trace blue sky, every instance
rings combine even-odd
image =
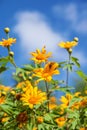
[[[67,40],[73,40],[74,36],[79,38],[79,42],[78,46],[74,48],[73,53],[74,56],[79,58],[81,65],[81,69],[86,72],[87,72],[86,66],[87,62],[86,58],[87,56],[86,52],[87,42],[87,1],[85,0],[0,0],[0,40],[5,37],[4,33],[3,28],[8,27],[10,27],[11,30],[10,35],[12,37],[16,37],[17,41],[17,43],[16,44],[12,46],[12,50],[16,53],[14,57],[17,65],[20,66],[29,62],[28,58],[30,58],[29,52],[35,51],[36,47],[41,49],[45,44],[48,51],[52,51],[54,60],[56,61],[60,61],[66,59],[66,57],[67,53],[62,49],[56,46],[60,41]],[[0,51],[2,56],[6,55],[7,53],[5,49],[0,47]],[[2,75],[0,75],[6,79],[6,84],[10,84],[10,76],[6,77]],[[9,70],[8,73],[10,73]]]

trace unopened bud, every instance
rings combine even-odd
[[[4,28],[5,33],[9,33],[10,32],[10,28],[6,27],[7,28]]]
[[[6,95],[6,92],[4,91],[3,90],[2,95]]]
[[[10,51],[9,54],[12,58],[14,56],[14,52],[12,51]]]
[[[70,53],[72,53],[72,49],[70,47],[69,52]]]
[[[13,96],[14,94],[15,96],[16,92],[12,90],[11,93]]]
[[[76,42],[78,42],[79,41],[78,37],[75,37],[73,40]]]

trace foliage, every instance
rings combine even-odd
[[[74,40],[70,42],[63,42],[59,44],[59,46],[65,49],[68,53],[69,59],[66,61],[58,63],[47,59],[51,57],[51,52],[47,53],[46,49],[44,46],[41,51],[38,49],[34,52],[31,53],[33,62],[35,64],[25,64],[22,69],[16,66],[14,59],[14,54],[11,50],[11,45],[17,40],[13,38],[9,38],[9,33],[10,29],[9,28],[5,28],[4,30],[7,36],[7,37],[6,41],[5,39],[0,42],[0,45],[6,48],[8,52],[8,56],[0,58],[0,73],[4,72],[5,71],[11,68],[8,68],[7,63],[10,62],[15,68],[15,73],[13,76],[17,83],[14,87],[9,87],[2,85],[0,85],[0,130],[86,130],[87,128],[87,89],[85,92],[85,96],[84,96],[79,92],[77,92],[73,94],[71,91],[73,88],[69,86],[68,82],[69,78],[69,71],[72,71],[74,65],[76,65],[80,68],[79,60],[76,58],[72,56],[72,48],[78,44],[78,38],[74,38]],[[65,69],[67,73],[66,77],[66,81],[62,81],[56,80],[52,76],[57,75],[61,74],[61,69]],[[56,97],[52,95],[54,91],[60,91],[64,92],[64,95],[59,98],[61,99],[56,99]],[[76,73],[82,78],[86,81],[87,76],[81,71],[77,71]],[[41,89],[41,87],[43,88],[45,89]]]

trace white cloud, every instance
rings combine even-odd
[[[47,50],[52,52],[53,54],[53,58],[56,60],[62,60],[64,61],[67,57],[67,53],[64,51],[65,50],[58,47],[57,46],[58,42],[63,41],[61,40],[65,40],[65,38],[60,35],[62,34],[54,32],[52,28],[47,21],[45,16],[38,12],[31,12],[27,11],[29,12],[21,12],[16,15],[16,16],[17,23],[14,28],[15,34],[16,32],[19,37],[19,41],[20,39],[19,43],[21,44],[22,50],[24,50],[24,52],[23,56],[24,56],[28,53],[34,51],[38,48],[41,49],[45,44],[47,49]],[[83,54],[79,51],[75,53],[75,56],[80,58],[80,62],[83,64],[84,64],[86,60],[84,59],[86,59]]]
[[[82,21],[77,24],[79,25],[74,28],[79,32],[87,33],[87,19],[83,19],[85,20],[80,20]]]
[[[37,12],[21,12],[16,15],[17,23],[15,27],[14,26],[14,30],[18,35],[19,36],[21,45],[26,52],[34,51],[38,48],[40,48],[41,49],[45,44],[48,51],[52,51],[56,55],[60,54],[61,52],[59,48],[57,46],[58,42],[65,39],[59,34],[61,33],[55,33],[51,27],[50,27],[48,22],[46,20],[45,16],[44,16],[41,14]],[[59,55],[59,59],[62,55],[62,53],[60,57]]]
[[[60,17],[70,21],[71,22],[75,22],[77,19],[77,12],[76,5],[71,3],[72,4],[69,4],[65,5],[67,4],[61,5],[57,5],[53,6],[53,9],[52,9],[55,14]]]
[[[74,52],[74,56],[78,58],[80,63],[81,64],[85,64],[83,65],[87,64],[87,60],[85,55],[80,51],[76,52]]]
[[[62,18],[62,19],[67,21],[68,22],[69,20],[70,24],[70,28],[78,32],[83,33],[87,33],[87,3],[86,5],[84,4],[78,4],[80,5],[73,3],[68,3],[70,4],[58,5],[53,6],[52,11],[53,9],[53,11],[56,16],[57,17]]]

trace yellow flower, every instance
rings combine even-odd
[[[85,107],[87,104],[87,98],[83,98],[80,104],[81,107]]]
[[[3,117],[1,121],[2,122],[7,122],[9,119],[9,117]]]
[[[66,96],[61,96],[60,102],[61,101],[62,102],[61,107],[66,108],[67,108],[73,96],[69,94],[66,94]]]
[[[72,42],[68,41],[66,42],[60,42],[58,45],[62,48],[69,49],[77,45],[79,43],[75,41],[70,41]]]
[[[37,130],[37,127],[34,127],[33,130]]]
[[[33,87],[31,86],[25,91],[26,92],[22,94],[22,98],[21,99],[24,103],[24,105],[30,105],[28,106],[32,109],[35,104],[39,104],[43,102],[45,99],[46,101],[46,93],[45,92],[41,92],[40,89],[39,91],[37,87]]]
[[[51,98],[50,96],[50,102],[52,103],[56,103],[56,97],[52,96]]]
[[[87,94],[87,90],[85,90],[85,94]]]
[[[10,87],[2,85],[0,85],[0,90],[3,91],[7,92],[8,91],[11,89]]]
[[[81,94],[81,92],[77,92],[73,95],[77,97]]]
[[[45,61],[47,61],[50,56],[51,58],[51,52],[46,53],[45,45],[40,52],[39,48],[38,50],[37,48],[36,52],[31,52],[31,55],[34,57],[30,59],[34,61],[37,63],[47,62]]]
[[[6,47],[10,46],[17,41],[16,40],[15,38],[9,38],[7,39],[2,39],[2,41],[0,41],[0,45],[4,47]]]
[[[0,104],[3,104],[5,101],[5,97],[3,96],[1,97],[0,98]]]
[[[57,104],[53,103],[49,103],[49,109],[52,110],[56,108],[57,106]]]
[[[85,130],[87,129],[83,127],[81,128],[79,129],[81,130]]]
[[[81,103],[79,102],[75,102],[71,107],[72,110],[77,109],[79,109]]]
[[[42,116],[38,116],[37,119],[38,123],[43,123],[43,117]]]
[[[44,68],[38,68],[34,70],[34,73],[36,73],[32,75],[36,76],[40,78],[38,81],[39,83],[40,80],[51,81],[52,77],[52,75],[59,74],[60,73],[58,69],[57,71],[58,65],[58,63],[54,62],[50,62],[46,64]]]
[[[56,101],[56,97],[52,96],[51,98],[50,96],[49,105],[49,109],[51,110],[56,108],[57,106]]]
[[[65,122],[66,122],[66,118],[64,117],[60,117],[55,120],[55,121],[58,125],[60,127],[64,126]]]
[[[26,91],[26,88],[30,87],[31,85],[30,81],[26,80],[26,81],[19,82],[16,87],[23,90],[24,91]]]

